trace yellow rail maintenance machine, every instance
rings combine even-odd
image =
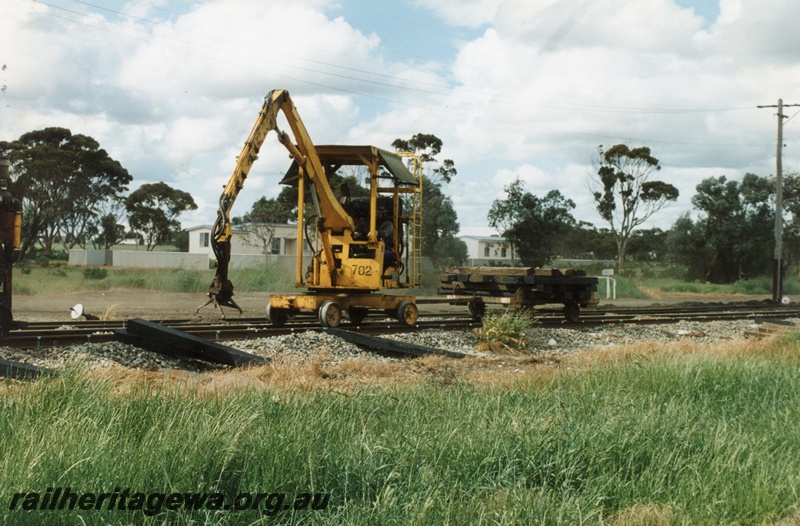
[[[207,306],[240,308],[233,299],[233,285],[228,276],[231,257],[231,238],[233,234],[230,211],[269,131],[275,131],[279,141],[288,151],[293,161],[281,183],[297,186],[297,246],[295,286],[307,289],[303,294],[271,294],[266,309],[267,318],[273,325],[282,326],[295,314],[302,311],[314,311],[323,326],[338,327],[345,312],[352,323],[359,323],[372,311],[380,311],[406,325],[414,325],[418,313],[414,296],[398,294],[398,290],[419,286],[421,275],[422,171],[420,159],[412,154],[390,152],[371,146],[314,146],[287,90],[274,90],[267,95],[251,132],[237,160],[236,166],[221,196],[216,220],[211,235],[211,243],[217,262],[215,276],[209,288]],[[368,174],[368,197],[350,198],[346,188],[338,198],[330,184],[331,176],[348,167],[365,167]],[[284,115],[293,137],[278,128],[279,113]],[[312,205],[306,211],[306,197],[309,193]],[[381,293],[393,289],[393,294]]]

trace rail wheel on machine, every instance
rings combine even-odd
[[[403,326],[412,326],[416,323],[418,316],[418,307],[412,302],[404,299],[398,306],[396,310],[396,318]]]
[[[277,327],[283,327],[288,319],[288,314],[285,309],[277,308],[272,308],[269,302],[266,307],[266,317],[269,322],[273,325]]]
[[[580,317],[580,305],[576,303],[569,304],[565,304],[564,309],[564,313],[566,320],[572,323],[577,322]]]
[[[319,310],[319,321],[323,327],[337,327],[340,323],[342,319],[342,310],[339,304],[330,300],[323,303]]]
[[[356,325],[362,323],[367,316],[369,312],[368,308],[358,307],[351,307],[347,309],[347,314],[349,319],[351,323]]]

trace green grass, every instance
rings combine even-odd
[[[71,267],[65,266],[42,268],[33,266],[15,269],[13,289],[15,294],[28,295],[48,293],[64,293],[89,290],[137,289],[176,292],[205,293],[215,274],[213,270],[204,271],[180,269],[126,269]],[[229,275],[237,291],[250,292],[277,291],[276,292],[293,290],[294,274],[278,264],[260,269],[232,269]]]
[[[649,297],[646,293],[642,291],[640,287],[645,286],[646,282],[640,279],[633,278],[622,275],[618,275],[613,277],[616,281],[616,290],[617,298],[624,298],[645,299]],[[596,294],[601,300],[605,298],[605,283],[603,282],[598,283],[598,290]]]
[[[728,284],[718,284],[694,282],[687,282],[675,279],[655,279],[647,280],[646,287],[656,289],[667,292],[723,295],[725,294],[770,295],[772,291],[772,278],[768,276],[760,276],[755,278],[744,279]],[[784,282],[784,294],[800,294],[800,283],[795,279],[787,278]]]
[[[482,318],[482,326],[475,331],[481,342],[481,349],[505,353],[509,352],[514,353],[523,349],[527,343],[525,334],[534,322],[533,317],[528,310],[504,309],[505,310],[488,312]]]
[[[514,387],[481,387],[464,383],[366,388],[355,393],[270,391],[248,388],[211,394],[188,384],[182,392],[152,384],[132,393],[114,394],[114,383],[75,373],[8,390],[0,400],[0,522],[8,524],[267,524],[295,522],[305,524],[606,524],[634,509],[661,509],[676,524],[759,524],[793,514],[798,505],[800,485],[800,396],[798,339],[789,337],[761,355],[731,357],[660,355],[563,372]],[[25,512],[8,510],[14,492],[41,491],[56,486],[98,492],[120,487],[145,492],[219,491],[231,496],[239,492],[330,492],[328,510],[265,517],[256,512],[165,512],[150,518],[139,511]]]
[[[237,290],[251,292],[261,292],[265,291],[276,292],[283,292],[294,291],[295,277],[294,272],[287,269],[281,265],[272,265],[265,268],[259,269],[233,269],[230,273],[230,278],[234,284]],[[208,282],[204,287],[203,292],[207,288]],[[209,274],[213,278],[213,273]]]
[[[147,251],[147,247],[144,245],[116,244],[111,247],[110,250],[124,250],[143,251]],[[180,250],[174,245],[156,245],[153,247],[153,251],[162,252],[176,252]],[[87,249],[92,249],[91,247],[87,247]]]
[[[32,295],[43,293],[65,293],[90,290],[137,289],[176,292],[205,293],[214,276],[214,270],[160,269],[124,269],[109,267],[90,267],[68,266],[59,263],[44,267],[30,262],[14,267],[14,277],[13,290],[15,294]],[[231,269],[229,275],[237,292],[290,292],[296,290],[294,271],[276,263],[263,268]],[[423,273],[423,287],[417,290],[419,294],[435,295],[439,282],[439,270],[426,267]]]
[[[14,294],[29,295],[44,293],[64,293],[88,290],[139,289],[197,293],[206,291],[214,275],[214,270],[156,269],[122,269],[110,267],[99,268],[69,267],[58,261],[44,267],[28,261],[14,268]],[[652,264],[633,264],[613,276],[617,283],[617,298],[649,298],[648,291],[672,293],[771,295],[772,277],[764,276],[738,281],[732,284],[706,284],[695,282],[687,282],[676,277],[678,270],[671,266]],[[294,290],[294,272],[280,265],[273,265],[259,269],[231,269],[230,276],[237,291],[246,292],[286,292]],[[423,270],[422,287],[415,292],[419,295],[436,295],[440,271],[430,266],[425,266]],[[800,282],[788,275],[783,285],[785,294],[800,294]],[[598,286],[597,295],[601,300],[605,300],[605,283],[601,280]],[[589,268],[586,275],[599,275],[601,268]]]
[[[684,279],[685,269],[679,266],[661,263],[628,262],[623,270],[615,270],[614,278],[617,282],[617,298],[648,298],[650,292],[706,294],[715,295],[737,294],[752,295],[772,295],[772,277],[767,275],[744,279],[728,284],[701,283],[697,281],[690,282]],[[784,293],[792,295],[800,294],[800,282],[792,275],[787,275],[784,280]],[[586,267],[587,275],[601,275],[602,267]],[[605,298],[605,284],[601,279],[597,294],[601,300]]]

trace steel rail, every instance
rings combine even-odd
[[[674,308],[642,308],[634,309],[586,310],[578,322],[568,322],[561,316],[535,313],[536,324],[543,327],[569,329],[622,324],[669,324],[681,321],[719,321],[739,319],[777,319],[800,318],[800,308],[715,305],[711,307],[700,306],[692,309]],[[125,327],[126,321],[114,321],[70,322],[30,322],[0,338],[0,346],[22,348],[56,347],[79,344],[108,342],[114,340],[114,330]],[[322,332],[326,331],[311,316],[301,317],[283,327],[278,328],[271,325],[262,318],[246,318],[221,320],[211,323],[185,319],[165,320],[150,320],[212,341],[235,340],[269,337],[311,331]],[[482,326],[479,321],[463,314],[446,313],[423,315],[413,327],[404,327],[383,317],[368,318],[358,325],[343,323],[339,328],[366,334],[381,334],[411,332],[434,329],[447,330],[468,330]]]
[[[373,335],[431,330],[467,330],[480,327],[481,323],[462,314],[430,314],[412,327],[404,327],[383,318],[356,325],[345,323],[341,328],[331,329],[323,328],[310,317],[300,318],[292,325],[279,328],[270,325],[260,318],[241,318],[234,321],[222,320],[212,323],[202,323],[195,320],[180,319],[154,322],[168,330],[175,329],[193,337],[213,341],[249,339],[307,332],[326,332],[361,343],[379,352],[392,343],[388,340],[376,339]],[[649,307],[633,309],[604,309],[592,310],[576,322],[568,322],[560,316],[546,314],[535,317],[535,324],[540,327],[567,329],[574,329],[618,325],[641,325],[670,324],[682,321],[696,321],[705,322],[744,319],[759,321],[800,318],[800,308],[770,305],[721,305],[717,304],[689,307]],[[22,348],[55,347],[89,343],[100,343],[118,340],[116,332],[123,332],[129,320],[105,321],[98,320],[86,321],[77,320],[72,322],[31,322],[0,339],[0,346]],[[56,372],[20,363],[0,359],[0,376],[31,378]],[[414,356],[436,353],[458,358],[462,354],[399,343],[393,346],[393,352]],[[172,353],[175,349],[161,349],[156,352]]]

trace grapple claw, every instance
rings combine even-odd
[[[214,280],[209,288],[207,295],[209,297],[208,301],[196,309],[196,314],[204,307],[210,304],[215,308],[219,308],[222,318],[225,318],[223,307],[236,308],[240,315],[244,312],[232,298],[233,294],[233,286],[229,279],[220,284],[217,280]]]

